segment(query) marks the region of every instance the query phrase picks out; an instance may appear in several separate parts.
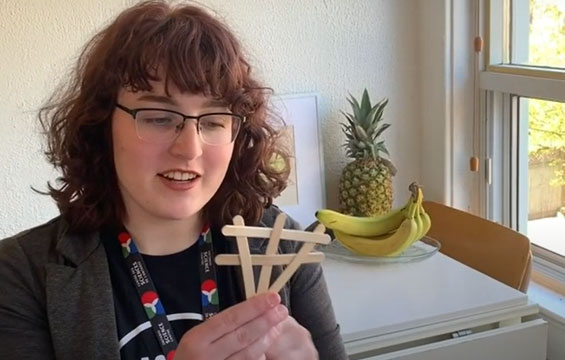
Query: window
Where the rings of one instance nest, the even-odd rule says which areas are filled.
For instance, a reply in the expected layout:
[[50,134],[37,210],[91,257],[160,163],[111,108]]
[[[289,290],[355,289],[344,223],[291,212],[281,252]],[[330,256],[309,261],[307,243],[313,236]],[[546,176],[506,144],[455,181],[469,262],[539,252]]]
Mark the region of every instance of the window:
[[565,0],[490,0],[483,3],[486,15],[486,33],[485,70],[480,73],[479,82],[483,117],[481,123],[483,156],[486,160],[485,183],[485,210],[487,217],[516,229],[528,235],[533,244],[537,264],[551,269],[553,275],[565,282]]
[[556,102],[536,99],[520,98],[519,108],[528,111],[524,114],[520,113],[518,122],[528,124],[528,205],[528,220],[526,228],[532,242],[561,256],[565,256],[565,103]]

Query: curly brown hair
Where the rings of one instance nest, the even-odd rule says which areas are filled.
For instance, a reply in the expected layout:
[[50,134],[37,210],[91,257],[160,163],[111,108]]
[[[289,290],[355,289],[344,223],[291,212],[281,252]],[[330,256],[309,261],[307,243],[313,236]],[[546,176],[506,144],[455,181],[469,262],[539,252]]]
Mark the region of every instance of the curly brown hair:
[[[66,86],[56,91],[38,115],[47,137],[47,149],[45,153],[50,163],[62,173],[55,186],[48,182],[48,194],[55,200],[62,216],[67,220],[72,231],[83,232],[96,230],[106,224],[119,224],[127,214],[120,192],[113,158],[111,120],[119,90],[125,87],[134,91],[151,91],[150,80],[158,80],[157,69],[164,69],[165,89],[172,83],[182,92],[209,95],[227,102],[233,112],[246,116],[246,121],[234,143],[234,150],[226,176],[218,191],[204,208],[204,217],[214,225],[221,225],[231,221],[232,217],[240,213],[248,224],[256,224],[261,218],[263,211],[285,187],[288,176],[288,154],[277,142],[278,133],[273,126],[282,120],[269,115],[267,97],[271,90],[261,86],[251,74],[251,67],[244,57],[240,44],[227,26],[201,8],[184,4],[171,5],[165,1],[146,1],[125,10],[108,26],[92,38],[86,45]],[[282,170],[271,166],[273,156],[282,156],[287,166]]]

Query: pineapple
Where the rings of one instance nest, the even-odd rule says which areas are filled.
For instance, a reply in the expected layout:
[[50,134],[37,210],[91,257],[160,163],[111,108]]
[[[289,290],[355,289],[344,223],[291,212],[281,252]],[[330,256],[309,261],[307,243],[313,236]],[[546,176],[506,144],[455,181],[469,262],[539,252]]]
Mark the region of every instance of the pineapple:
[[393,195],[392,178],[396,173],[396,169],[390,160],[384,157],[383,154],[390,155],[380,136],[391,124],[381,124],[383,112],[388,100],[384,99],[372,107],[366,88],[362,96],[361,104],[351,95],[349,101],[353,110],[352,114],[342,112],[347,119],[347,123],[342,123],[342,129],[348,141],[343,145],[346,149],[346,155],[354,160],[347,164],[342,173],[339,185],[339,192],[340,212],[356,216],[375,216],[389,212],[392,208]]

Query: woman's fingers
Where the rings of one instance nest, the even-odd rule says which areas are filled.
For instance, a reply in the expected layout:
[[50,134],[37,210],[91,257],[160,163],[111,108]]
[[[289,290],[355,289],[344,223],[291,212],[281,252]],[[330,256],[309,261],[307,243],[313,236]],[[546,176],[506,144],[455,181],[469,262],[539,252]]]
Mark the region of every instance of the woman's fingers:
[[265,353],[267,358],[270,360],[314,360],[318,359],[318,354],[311,337],[310,333],[290,316],[289,316],[277,326],[282,335],[275,340]]
[[[224,336],[213,343],[215,358],[222,359],[227,358],[237,353],[260,349],[263,344],[268,340],[273,340],[272,336],[264,337],[270,332],[274,331],[271,335],[277,335],[277,325],[283,321],[288,317],[288,311],[285,306],[280,304],[274,308],[267,311],[262,315],[250,321],[231,332],[224,335]],[[267,345],[263,350],[268,349]],[[256,356],[250,358],[258,358]]]
[[247,346],[238,352],[228,357],[227,360],[246,360],[250,359],[265,360],[266,356],[265,354],[267,350],[276,340],[280,336],[281,332],[279,326],[274,326],[266,333],[261,336],[254,342],[251,345]]
[[203,359],[224,359],[243,351],[248,347],[252,347],[250,351],[257,352],[258,360],[267,347],[265,343],[271,344],[276,329],[273,333],[272,328],[285,319],[288,315],[288,310],[280,302],[280,296],[274,292],[259,295],[229,308],[219,313],[210,319],[188,331],[180,340],[175,359],[181,360],[186,359],[196,360]]
[[256,296],[248,300],[233,306],[221,312],[205,322],[198,333],[199,341],[208,344],[214,342],[220,338],[252,320],[262,315],[262,314],[280,304],[280,296],[275,293],[269,293]]

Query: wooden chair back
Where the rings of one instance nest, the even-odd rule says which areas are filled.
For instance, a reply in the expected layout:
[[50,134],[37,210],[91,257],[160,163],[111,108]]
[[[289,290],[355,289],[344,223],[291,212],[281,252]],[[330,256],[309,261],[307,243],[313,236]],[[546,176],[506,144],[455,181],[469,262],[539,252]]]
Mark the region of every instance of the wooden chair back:
[[423,205],[432,220],[432,226],[427,235],[441,242],[441,252],[454,259],[520,291],[526,292],[530,280],[532,256],[529,239],[522,234],[507,227],[480,217],[439,203],[424,201]]

